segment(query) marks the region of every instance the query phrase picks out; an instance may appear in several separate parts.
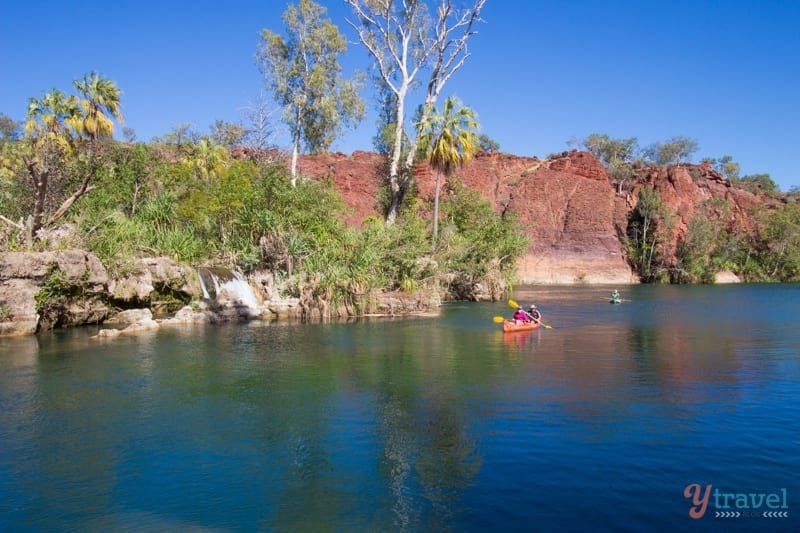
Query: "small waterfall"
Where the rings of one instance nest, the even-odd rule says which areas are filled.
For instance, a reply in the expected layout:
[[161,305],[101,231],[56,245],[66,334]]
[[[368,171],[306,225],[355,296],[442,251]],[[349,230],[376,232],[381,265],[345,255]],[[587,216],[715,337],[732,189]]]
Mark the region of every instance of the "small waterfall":
[[258,299],[244,276],[240,273],[226,268],[214,267],[198,267],[197,271],[204,299],[216,300],[222,295],[238,306],[248,307],[254,310],[259,308]]

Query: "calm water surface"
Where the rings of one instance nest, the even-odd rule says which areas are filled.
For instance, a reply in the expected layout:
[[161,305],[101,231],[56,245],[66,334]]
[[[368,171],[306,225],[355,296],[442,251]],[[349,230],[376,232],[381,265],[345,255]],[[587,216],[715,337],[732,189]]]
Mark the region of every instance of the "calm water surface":
[[[512,314],[507,304],[445,304],[438,319],[374,319],[331,324],[248,324],[175,328],[105,342],[89,338],[97,329],[74,330],[20,339],[0,339],[0,531],[595,531],[694,530],[797,531],[800,527],[800,285],[741,285],[712,287],[622,287],[625,304],[608,305],[609,287],[523,287],[513,295],[520,303],[536,303],[553,329],[504,335],[491,317]],[[684,489],[698,483],[698,499],[711,484],[704,516],[692,520]],[[788,513],[786,518],[764,517],[764,512]]]

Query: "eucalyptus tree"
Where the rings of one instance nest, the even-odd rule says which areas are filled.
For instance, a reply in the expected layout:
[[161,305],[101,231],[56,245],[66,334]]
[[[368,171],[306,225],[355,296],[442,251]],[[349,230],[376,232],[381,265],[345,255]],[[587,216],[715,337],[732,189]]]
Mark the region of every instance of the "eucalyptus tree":
[[656,142],[647,147],[643,153],[658,165],[675,165],[679,166],[683,163],[689,161],[689,159],[699,148],[698,142],[690,137],[676,136],[665,142]]
[[764,240],[762,247],[763,263],[771,279],[786,282],[797,282],[800,278],[800,205],[789,203],[769,211],[763,218],[760,231]]
[[622,194],[623,187],[626,181],[632,177],[633,173],[632,164],[639,151],[637,137],[623,138],[614,138],[606,134],[593,133],[584,139],[572,139],[566,144],[579,146],[589,152],[605,165],[608,175],[617,180],[617,194]]
[[442,174],[448,179],[454,170],[469,162],[479,147],[479,139],[477,131],[479,127],[475,112],[462,104],[458,98],[451,96],[444,101],[442,112],[438,114],[435,109],[423,114],[424,118],[417,126],[419,134],[419,152],[422,156],[436,172],[434,200],[433,229],[432,244],[435,248],[438,233],[439,201]]
[[481,133],[478,137],[479,147],[480,151],[487,152],[497,152],[500,150],[500,146],[498,142],[485,133]]
[[300,0],[296,5],[289,5],[283,15],[287,38],[266,29],[262,30],[262,39],[257,52],[257,59],[266,84],[283,110],[283,120],[289,129],[292,143],[291,182],[295,185],[297,176],[297,160],[301,145],[312,154],[327,150],[342,128],[356,125],[364,117],[365,107],[358,93],[362,85],[362,78],[359,74],[347,81],[342,76],[338,56],[346,51],[347,42],[333,23],[324,17],[327,9],[311,0]]
[[659,192],[653,188],[644,187],[640,190],[635,208],[628,214],[627,245],[630,259],[644,281],[658,281],[663,277],[662,266],[663,261],[662,252],[662,247],[668,239],[673,223],[671,215],[661,199]]
[[164,135],[163,138],[155,137],[152,141],[157,143],[161,142],[178,146],[180,148],[188,144],[196,144],[202,137],[199,132],[195,129],[191,123],[184,122],[173,125],[172,130]]
[[124,141],[130,144],[134,144],[137,140],[137,136],[135,130],[129,127],[122,127],[122,133]]
[[741,177],[738,183],[739,186],[754,193],[759,192],[759,191],[769,193],[778,192],[778,187],[777,185],[768,173],[759,173]]
[[711,165],[714,169],[722,174],[731,184],[735,184],[739,181],[740,165],[734,161],[732,156],[728,155],[725,155],[718,159],[714,158],[704,158],[702,161]]
[[592,133],[584,139],[580,140],[571,140],[567,144],[576,144],[582,147],[591,153],[599,160],[607,166],[627,162],[631,162],[635,158],[638,148],[637,140],[635,137],[627,138],[613,138],[607,134]]
[[247,133],[247,129],[243,125],[218,119],[210,126],[210,133],[209,138],[214,144],[230,148],[235,146],[239,146],[243,143]]
[[[424,124],[428,110],[434,109],[439,95],[450,78],[462,67],[469,56],[468,41],[476,32],[473,28],[478,21],[486,0],[475,0],[471,7],[461,10],[455,9],[453,0],[439,0],[433,17],[425,0],[344,0],[352,9],[357,21],[347,21],[358,33],[359,39],[372,57],[380,84],[394,95],[394,135],[386,136],[393,144],[390,155],[388,179],[391,191],[391,199],[386,215],[386,223],[391,224],[395,221],[411,177],[411,169],[416,152],[417,137],[409,138],[407,150],[404,144],[404,125],[406,118],[406,100],[411,90],[418,84],[424,85],[426,90],[419,122]],[[427,80],[421,79],[427,73]]]
[[18,140],[21,135],[22,128],[20,123],[0,112],[0,144],[5,141],[9,141]]

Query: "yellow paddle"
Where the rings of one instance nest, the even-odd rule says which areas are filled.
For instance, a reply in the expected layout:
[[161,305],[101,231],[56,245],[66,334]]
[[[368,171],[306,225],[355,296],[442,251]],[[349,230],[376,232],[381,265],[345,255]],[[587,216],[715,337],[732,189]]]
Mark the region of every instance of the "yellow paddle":
[[508,302],[509,306],[516,309],[523,309],[523,310],[531,319],[536,321],[538,322],[547,329],[552,329],[552,326],[545,324],[539,320],[536,319],[532,316],[520,306],[519,305],[515,300],[509,298]]
[[494,315],[493,320],[495,323],[503,323],[505,320],[505,318],[501,316],[495,316]]

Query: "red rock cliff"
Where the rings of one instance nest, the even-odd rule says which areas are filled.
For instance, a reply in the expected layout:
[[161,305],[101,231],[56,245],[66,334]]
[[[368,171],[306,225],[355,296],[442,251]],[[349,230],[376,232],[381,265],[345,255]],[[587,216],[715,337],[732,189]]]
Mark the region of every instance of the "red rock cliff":
[[[636,283],[637,279],[627,263],[619,236],[624,232],[628,213],[634,208],[639,189],[643,186],[655,186],[659,191],[663,201],[676,215],[676,228],[669,248],[673,256],[679,241],[685,234],[691,217],[702,202],[712,196],[732,200],[734,215],[740,224],[749,225],[746,209],[760,201],[752,194],[730,187],[722,177],[705,165],[694,165],[665,169],[641,169],[632,181],[633,189],[618,195],[616,185],[611,182],[604,167],[590,153],[573,151],[543,160],[498,153],[480,153],[456,174],[466,186],[477,190],[500,211],[507,209],[517,213],[533,243],[526,254],[518,263],[518,273],[522,283],[570,284],[575,283]],[[299,166],[301,173],[318,179],[329,177],[341,192],[350,211],[346,217],[349,224],[356,225],[367,215],[382,216],[377,209],[376,194],[381,184],[380,169],[383,159],[379,154],[355,151],[351,156],[339,153],[300,157]],[[415,167],[414,172],[421,197],[432,197],[435,173],[425,164]]]

